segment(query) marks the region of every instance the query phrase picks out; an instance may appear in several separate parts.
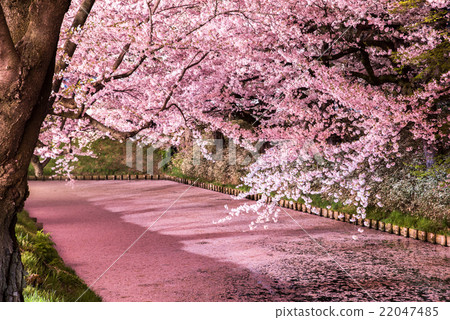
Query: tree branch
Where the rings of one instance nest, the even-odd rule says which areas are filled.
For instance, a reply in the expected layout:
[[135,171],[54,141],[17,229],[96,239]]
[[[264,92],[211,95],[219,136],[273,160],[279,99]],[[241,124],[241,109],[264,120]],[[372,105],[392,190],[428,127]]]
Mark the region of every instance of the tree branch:
[[125,57],[126,53],[128,53],[131,43],[127,43],[123,48],[120,54],[113,65],[112,70],[112,72],[116,71],[123,61],[124,57]]
[[162,111],[166,110],[169,102],[175,90],[178,86],[179,83],[181,82],[185,75],[188,70],[196,66],[202,62],[207,56],[210,52],[205,52],[200,59],[195,62],[193,62],[196,57],[197,57],[198,53],[192,58],[190,63],[182,70],[182,72],[179,77],[176,84],[174,84],[174,85],[169,93],[166,98],[161,109],[159,110],[157,114]]
[[150,121],[138,129],[131,131],[128,132],[120,131],[111,127],[105,125],[100,122],[89,115],[85,114],[83,118],[88,120],[92,126],[101,131],[107,133],[111,134],[115,139],[122,140],[122,141],[132,137],[139,133],[141,131],[149,128],[154,126],[155,125],[153,121]]
[[126,78],[132,75],[142,64],[146,59],[147,57],[144,53],[139,59],[137,63],[129,70],[120,74],[112,75],[97,81],[93,84],[94,90],[95,88],[94,94],[105,88],[105,84],[113,80],[117,80]]
[[370,80],[373,84],[378,84],[378,82],[371,64],[369,54],[362,48],[361,50],[360,48],[361,57],[361,61],[364,67],[368,74],[368,76]]
[[348,48],[336,54],[332,55],[324,55],[320,57],[321,56],[315,56],[312,58],[316,59],[320,58],[321,61],[330,61],[337,60],[347,55],[358,52],[360,50],[357,48]]
[[112,80],[116,80],[125,78],[131,76],[147,58],[147,57],[145,54],[141,56],[138,61],[131,69],[126,72],[119,74],[113,75],[109,78],[105,79],[106,82],[108,82]]
[[182,110],[177,104],[173,103],[166,109],[171,109],[169,108],[174,107],[178,109],[181,114],[183,118],[185,123],[187,123],[187,120],[185,116],[183,111]]
[[364,44],[368,46],[373,46],[381,48],[384,50],[388,51],[389,50],[395,51],[396,49],[395,43],[391,41],[386,40],[382,40],[366,39],[365,41],[364,39]]
[[[78,45],[71,41],[72,36],[70,35],[66,41],[63,48],[63,54],[60,59],[57,63],[55,67],[55,75],[67,69],[69,65],[66,60],[72,58]],[[84,25],[93,6],[95,4],[95,0],[84,0],[75,16],[70,30],[74,30]],[[53,92],[59,92],[62,81],[61,77],[55,80],[52,87]]]
[[134,134],[131,132],[123,132],[110,127],[103,124],[86,113],[83,117],[84,119],[88,120],[91,125],[95,128],[102,132],[108,133],[112,135],[115,139],[121,140],[125,140],[128,138],[132,137]]

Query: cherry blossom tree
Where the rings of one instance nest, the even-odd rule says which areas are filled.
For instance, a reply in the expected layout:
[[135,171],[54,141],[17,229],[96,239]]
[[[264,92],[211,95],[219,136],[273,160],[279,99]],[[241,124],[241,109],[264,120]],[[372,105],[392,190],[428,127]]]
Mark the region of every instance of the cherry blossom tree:
[[[201,130],[219,131],[240,146],[250,149],[260,140],[276,142],[251,167],[242,182],[251,187],[251,192],[264,194],[262,201],[230,213],[238,214],[243,210],[260,212],[256,223],[278,218],[276,202],[263,209],[265,197],[275,194],[275,200],[285,197],[310,203],[312,194],[331,194],[336,201],[343,200],[358,207],[358,214],[364,215],[366,206],[380,195],[373,192],[374,184],[383,179],[383,172],[397,165],[410,155],[425,155],[431,162],[434,154],[448,152],[448,120],[449,46],[446,3],[442,1],[359,1],[345,0],[297,1],[191,0],[115,1],[73,0],[61,26],[58,48],[46,46],[49,58],[39,65],[41,78],[33,83],[40,88],[27,103],[28,111],[15,111],[22,117],[18,126],[5,110],[16,110],[12,101],[22,101],[20,97],[4,94],[7,99],[0,100],[1,114],[6,122],[0,124],[3,140],[10,127],[21,127],[12,142],[5,138],[0,159],[0,204],[15,202],[0,217],[9,217],[1,235],[8,235],[9,246],[15,250],[15,269],[21,270],[12,230],[15,214],[22,208],[26,195],[26,166],[32,158],[37,167],[46,159],[59,157],[59,169],[67,172],[78,154],[87,154],[90,141],[106,136],[123,141],[132,138],[146,144],[163,143],[177,145],[186,131],[195,137],[201,137]],[[15,33],[11,16],[15,11],[4,3],[0,21],[1,66],[10,66],[8,55],[21,49],[20,36],[8,36]],[[20,292],[20,274],[16,273],[13,289],[2,289],[4,300],[11,300],[14,292]],[[57,19],[52,19],[52,43],[56,41],[62,13],[57,10]],[[0,84],[0,88],[8,88],[13,81],[7,70]],[[32,122],[33,135],[24,137],[25,124]],[[32,114],[36,101],[42,104],[39,115]],[[12,276],[2,272],[2,283],[9,283]],[[243,126],[235,120],[244,116],[250,126]],[[17,154],[20,143],[25,143],[23,154]],[[19,197],[8,192],[16,187]],[[21,170],[12,171],[18,160]],[[32,58],[45,60],[41,54]],[[0,257],[10,257],[5,250]]]
[[[146,144],[158,142],[177,144],[184,131],[189,130],[196,137],[200,137],[199,127],[221,132],[241,146],[251,149],[258,140],[283,141],[267,151],[251,168],[243,183],[252,187],[251,193],[276,194],[276,200],[282,197],[310,202],[310,194],[327,194],[333,198],[358,207],[359,219],[370,202],[382,205],[379,195],[371,191],[385,172],[418,153],[422,153],[431,165],[435,153],[447,153],[448,141],[448,63],[449,48],[445,2],[439,1],[398,2],[385,0],[361,3],[350,1],[285,1],[275,4],[268,1],[209,1],[198,3],[161,1],[108,6],[113,10],[94,11],[82,28],[67,28],[62,39],[68,38],[77,44],[77,50],[68,56],[62,49],[59,60],[65,63],[56,76],[63,86],[54,88],[52,110],[47,122],[48,131],[41,135],[42,146],[35,151],[46,157],[64,154],[67,161],[74,159],[74,149],[86,146],[91,139],[102,134],[121,140],[133,137]],[[244,128],[230,120],[243,113],[251,117],[251,129]],[[264,199],[253,208],[263,214],[258,221],[264,221],[277,209],[261,210]],[[303,153],[312,147],[321,160]],[[69,162],[59,161],[66,170],[70,169]],[[118,17],[117,12],[125,13],[126,19]]]
[[[41,167],[39,156],[46,158],[57,155],[73,161],[89,142],[103,135],[124,139],[138,135],[150,141],[166,138],[170,141],[176,141],[180,128],[184,127],[188,116],[176,98],[183,83],[193,82],[200,72],[191,72],[212,56],[221,56],[220,43],[233,47],[232,38],[240,32],[252,28],[246,15],[243,1],[98,1],[93,0],[73,1],[70,6],[68,1],[53,5],[44,1],[22,4],[6,0],[1,2],[0,21],[0,40],[2,44],[0,55],[1,74],[0,126],[1,138],[0,175],[0,206],[2,246],[0,252],[0,300],[11,301],[22,300],[23,274],[19,251],[14,233],[17,212],[21,211],[27,194],[26,175],[30,160]],[[200,74],[212,74],[213,63],[208,65]],[[205,94],[204,87],[197,80],[195,85]],[[226,59],[222,52],[222,62]]]
[[[273,148],[252,165],[244,183],[253,188],[249,193],[276,194],[275,201],[284,197],[295,200],[303,199],[308,206],[311,202],[310,194],[328,194],[333,200],[356,206],[358,211],[356,218],[363,217],[369,202],[383,206],[380,195],[373,191],[389,170],[424,154],[429,163],[432,154],[448,154],[448,141],[449,47],[446,3],[441,1],[398,2],[392,1],[357,2],[345,1],[298,1],[288,6],[278,7],[278,18],[272,26],[276,40],[271,41],[270,53],[278,59],[264,74],[253,75],[264,79],[264,92],[247,94],[247,101],[252,101],[249,95],[258,97],[257,105],[265,105],[259,116],[260,125],[255,130],[258,137],[267,140],[285,139],[289,141]],[[258,204],[230,212],[237,215],[243,210],[260,212],[257,222],[269,221],[271,214],[276,221],[276,202],[267,210],[261,210],[265,197]],[[302,154],[306,146],[313,144],[313,154]],[[236,88],[233,92],[239,92],[240,98],[246,94]],[[319,160],[313,155],[321,155]]]

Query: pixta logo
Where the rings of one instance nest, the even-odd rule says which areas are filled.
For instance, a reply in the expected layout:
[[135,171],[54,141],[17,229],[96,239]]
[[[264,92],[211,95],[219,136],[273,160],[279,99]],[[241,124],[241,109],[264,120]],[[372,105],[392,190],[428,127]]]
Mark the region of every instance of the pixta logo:
[[[242,166],[246,166],[257,160],[267,152],[275,153],[278,159],[285,162],[302,161],[313,159],[320,165],[325,163],[316,145],[312,141],[301,142],[293,140],[278,140],[268,141],[248,142],[242,143],[246,150],[246,155],[238,161],[237,152],[238,146],[231,140],[227,140],[226,147],[223,139],[194,139],[192,146],[192,165],[199,166],[203,158],[214,162],[225,161],[231,166],[237,165]],[[126,140],[126,165],[129,167],[153,176],[155,170],[160,170],[171,162],[173,154],[173,149],[142,145],[133,139]]]

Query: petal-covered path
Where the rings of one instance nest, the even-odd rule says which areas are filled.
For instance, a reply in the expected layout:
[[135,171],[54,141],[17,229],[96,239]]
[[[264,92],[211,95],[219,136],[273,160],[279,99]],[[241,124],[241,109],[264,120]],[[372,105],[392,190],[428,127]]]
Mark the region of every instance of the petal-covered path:
[[[234,207],[244,201],[234,201],[227,195],[168,181],[77,181],[73,184],[57,181],[31,181],[30,186],[31,193],[25,208],[44,225],[44,230],[50,233],[62,258],[106,301],[373,301],[444,301],[450,298],[450,249],[368,229],[359,235],[356,226],[290,210],[281,213],[279,222],[250,231],[248,225],[255,217],[251,215],[238,217],[221,224],[213,223],[227,215],[224,205]],[[359,236],[357,242],[351,238],[355,235]]]

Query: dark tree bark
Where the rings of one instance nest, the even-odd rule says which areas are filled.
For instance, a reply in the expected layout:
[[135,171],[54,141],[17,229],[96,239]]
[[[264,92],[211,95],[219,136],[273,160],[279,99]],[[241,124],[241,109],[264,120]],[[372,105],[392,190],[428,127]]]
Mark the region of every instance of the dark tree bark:
[[27,169],[35,148],[42,123],[48,111],[48,100],[51,92],[56,50],[62,20],[71,0],[54,1],[50,0],[21,1],[15,0],[0,0],[0,301],[23,301],[22,290],[24,286],[23,269],[20,259],[20,254],[14,232],[18,212],[23,209],[24,202],[28,194],[27,181]]

